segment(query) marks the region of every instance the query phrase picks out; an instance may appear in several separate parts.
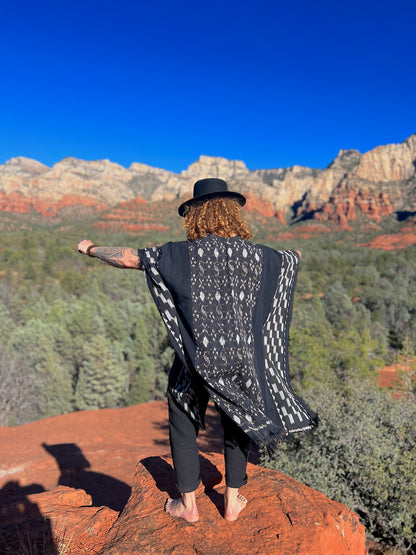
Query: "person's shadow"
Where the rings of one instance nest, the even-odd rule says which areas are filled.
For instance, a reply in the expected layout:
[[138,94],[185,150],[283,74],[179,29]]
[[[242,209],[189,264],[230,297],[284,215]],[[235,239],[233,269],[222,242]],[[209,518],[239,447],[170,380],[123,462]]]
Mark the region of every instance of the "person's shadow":
[[78,488],[82,489],[92,497],[92,506],[106,506],[118,512],[122,510],[127,502],[131,492],[131,488],[124,482],[105,474],[89,470],[90,464],[79,447],[73,443],[49,445],[45,443],[41,443],[45,450],[57,460],[61,474],[58,481],[58,485],[62,485],[74,488]]
[[33,484],[23,487],[16,481],[9,481],[0,490],[0,554],[5,555],[14,555],[18,553],[36,555],[42,555],[46,553],[50,555],[58,555],[58,550],[56,546],[52,532],[50,521],[42,515],[36,503],[32,503],[28,498],[28,495],[44,492],[44,488],[39,484]]

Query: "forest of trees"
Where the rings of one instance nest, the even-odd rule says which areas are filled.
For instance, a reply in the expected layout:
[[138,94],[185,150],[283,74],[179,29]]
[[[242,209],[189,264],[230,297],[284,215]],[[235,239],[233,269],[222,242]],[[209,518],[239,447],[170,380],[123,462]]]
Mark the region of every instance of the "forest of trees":
[[[320,416],[320,426],[314,433],[300,435],[282,444],[274,453],[263,451],[263,465],[280,470],[346,504],[359,514],[370,536],[387,545],[410,551],[416,532],[416,398],[415,382],[409,376],[415,375],[416,327],[416,247],[387,252],[355,246],[354,241],[326,237],[282,245],[267,243],[275,248],[295,247],[303,251],[290,337],[291,372],[294,388]],[[132,270],[121,271],[75,253],[79,238],[69,233],[52,234],[44,230],[3,233],[0,254],[0,378],[0,426],[11,426],[71,411],[123,406],[164,398],[173,353],[162,323],[146,286],[143,273]],[[397,396],[378,388],[377,369],[400,360],[410,367]],[[101,237],[101,244],[136,246],[137,237]]]

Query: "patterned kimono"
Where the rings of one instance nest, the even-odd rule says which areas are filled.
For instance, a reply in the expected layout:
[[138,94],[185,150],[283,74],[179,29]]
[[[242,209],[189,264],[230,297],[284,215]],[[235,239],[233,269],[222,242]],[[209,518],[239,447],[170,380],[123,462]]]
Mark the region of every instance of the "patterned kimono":
[[317,424],[317,418],[301,399],[294,394],[290,384],[288,358],[288,337],[299,258],[295,251],[277,251],[261,245],[255,245],[239,237],[225,238],[213,234],[191,242],[168,243],[160,247],[139,250],[139,255],[145,269],[148,285],[165,324],[176,356],[170,375],[168,392],[200,427],[204,427],[204,416],[208,395],[256,442],[269,442],[291,433],[310,429]]

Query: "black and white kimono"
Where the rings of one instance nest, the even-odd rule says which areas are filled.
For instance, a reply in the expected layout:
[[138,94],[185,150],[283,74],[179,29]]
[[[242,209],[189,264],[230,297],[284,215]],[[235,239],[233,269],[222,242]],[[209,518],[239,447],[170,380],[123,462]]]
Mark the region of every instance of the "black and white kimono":
[[209,235],[199,240],[168,243],[160,247],[139,250],[139,256],[144,267],[148,285],[166,326],[176,357],[170,374],[168,392],[200,427],[204,428],[204,416],[208,395],[256,442],[268,442],[294,432],[311,429],[317,422],[317,418],[300,398],[295,395],[290,384],[288,360],[288,337],[299,258],[295,251],[276,251],[265,246],[253,244],[239,237],[225,238],[215,235]]

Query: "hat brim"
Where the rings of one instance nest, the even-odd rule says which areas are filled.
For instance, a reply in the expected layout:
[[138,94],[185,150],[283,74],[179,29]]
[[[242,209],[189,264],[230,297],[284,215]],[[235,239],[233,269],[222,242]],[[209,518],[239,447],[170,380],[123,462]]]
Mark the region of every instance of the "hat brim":
[[239,206],[244,206],[246,202],[246,198],[242,194],[230,191],[225,191],[221,192],[215,192],[209,193],[192,198],[186,201],[179,206],[178,211],[179,215],[183,218],[186,208],[201,201],[204,201],[212,198],[219,197],[233,198],[241,205]]

